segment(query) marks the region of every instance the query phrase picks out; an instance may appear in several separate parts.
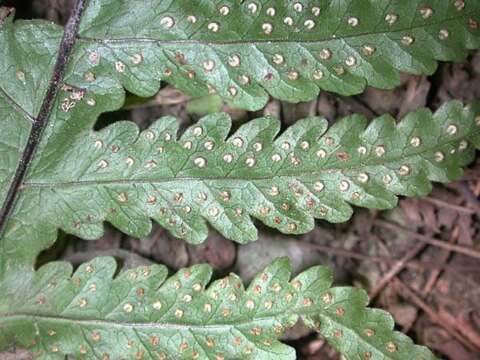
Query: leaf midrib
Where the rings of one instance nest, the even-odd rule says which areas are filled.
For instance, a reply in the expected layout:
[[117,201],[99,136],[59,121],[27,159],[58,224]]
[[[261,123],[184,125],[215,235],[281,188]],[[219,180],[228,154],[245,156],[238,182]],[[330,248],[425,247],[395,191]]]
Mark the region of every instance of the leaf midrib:
[[204,325],[192,324],[178,324],[163,322],[164,323],[152,322],[132,322],[97,319],[78,319],[70,317],[42,315],[25,313],[18,313],[0,314],[0,323],[18,320],[19,321],[40,321],[62,323],[73,324],[87,327],[90,326],[96,326],[120,328],[126,328],[130,330],[145,329],[152,329],[160,331],[164,330],[187,331],[193,330],[198,332],[202,331],[206,332],[217,331],[226,331],[230,329],[236,329],[251,324],[257,325],[263,321],[268,322],[277,317],[293,315],[300,316],[318,315],[327,319],[334,323],[340,328],[345,328],[358,335],[359,340],[368,346],[380,352],[388,359],[392,359],[386,351],[365,340],[357,331],[354,327],[350,327],[345,324],[339,322],[332,316],[325,312],[323,308],[316,308],[304,311],[279,312],[268,316],[258,317],[229,324],[208,324]]
[[30,122],[33,123],[35,122],[35,118],[16,102],[1,86],[0,89],[0,98],[4,99],[7,104],[14,110]]
[[[160,177],[153,179],[147,179],[139,178],[130,180],[124,179],[102,180],[91,180],[48,182],[24,182],[19,190],[24,191],[37,188],[52,188],[87,187],[96,185],[135,184],[160,184],[172,182],[191,181],[247,181],[245,182],[268,180],[272,181],[281,178],[299,178],[337,172],[354,171],[360,171],[366,167],[386,166],[392,163],[397,163],[402,161],[408,164],[408,158],[414,157],[439,150],[448,145],[459,141],[468,137],[475,137],[480,134],[480,128],[474,128],[474,130],[462,136],[459,136],[444,142],[435,144],[435,146],[424,148],[421,150],[413,152],[406,156],[399,156],[388,158],[379,158],[380,161],[374,161],[370,163],[361,162],[357,165],[348,167],[335,167],[320,169],[317,171],[311,171],[295,172],[291,174],[287,174],[252,177],[211,176],[195,177]],[[374,154],[366,155],[367,156],[374,156]],[[340,149],[337,148],[333,153]]]
[[47,315],[41,315],[33,313],[19,312],[8,313],[4,314],[0,313],[0,323],[18,320],[19,321],[32,320],[47,321],[65,323],[72,323],[86,326],[89,325],[95,325],[134,328],[147,328],[173,330],[203,329],[210,330],[214,330],[218,329],[223,331],[227,328],[235,328],[247,325],[251,323],[255,324],[259,322],[268,321],[282,316],[286,317],[291,315],[304,316],[318,314],[321,309],[310,309],[307,311],[284,311],[272,314],[268,316],[255,317],[255,318],[236,322],[221,324],[179,324],[164,322],[132,322],[90,318],[91,319],[80,319],[71,317]]
[[36,154],[36,151],[41,141],[43,131],[48,124],[51,111],[59,89],[63,80],[64,73],[76,41],[76,35],[79,29],[81,17],[87,0],[77,0],[72,8],[71,13],[64,30],[53,72],[41,104],[38,114],[35,118],[29,134],[28,139],[16,168],[4,201],[0,208],[0,239],[4,231],[10,215],[16,204],[17,195],[20,188],[29,169],[30,165]]

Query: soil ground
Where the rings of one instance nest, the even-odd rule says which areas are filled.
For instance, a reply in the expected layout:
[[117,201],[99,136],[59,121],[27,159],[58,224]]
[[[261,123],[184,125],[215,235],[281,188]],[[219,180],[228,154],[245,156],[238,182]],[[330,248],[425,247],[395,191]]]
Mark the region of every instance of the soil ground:
[[[349,223],[334,225],[318,221],[314,231],[302,236],[285,236],[260,226],[260,240],[250,245],[239,247],[211,230],[208,240],[200,246],[192,246],[174,238],[157,226],[147,239],[134,239],[108,227],[105,237],[97,241],[85,241],[64,235],[53,248],[43,254],[39,262],[62,259],[78,264],[100,254],[114,255],[129,266],[152,261],[164,263],[172,270],[206,261],[216,269],[217,277],[234,270],[246,281],[270,259],[289,254],[296,273],[314,264],[328,264],[334,267],[336,274],[336,283],[364,287],[371,296],[373,305],[389,311],[394,315],[398,329],[405,332],[417,342],[428,346],[444,359],[461,360],[480,359],[480,158],[466,170],[460,181],[445,185],[435,184],[433,192],[426,198],[400,199],[399,208],[386,212],[357,209]],[[272,114],[280,118],[284,127],[305,116],[323,115],[331,122],[356,111],[371,119],[386,112],[398,118],[420,106],[426,106],[434,110],[447,100],[458,99],[465,102],[480,98],[480,52],[470,54],[468,60],[458,64],[442,64],[432,77],[403,76],[401,86],[392,91],[382,91],[369,88],[364,94],[349,98],[323,92],[316,100],[307,103],[291,104],[273,100],[261,111],[252,113],[231,109],[223,105],[222,110],[230,113],[237,125],[263,114]],[[143,128],[162,115],[175,115],[186,126],[198,120],[199,116],[192,113],[195,103],[167,85],[153,100],[106,115],[99,122],[99,127],[120,119],[132,119]],[[297,325],[284,339],[296,348],[299,359],[340,359],[339,355],[320,337]],[[66,19],[72,0],[34,0],[30,1],[7,1],[3,3],[19,8],[18,16],[28,18],[45,18],[61,23]],[[0,359],[29,359],[28,353],[18,352],[0,354]]]

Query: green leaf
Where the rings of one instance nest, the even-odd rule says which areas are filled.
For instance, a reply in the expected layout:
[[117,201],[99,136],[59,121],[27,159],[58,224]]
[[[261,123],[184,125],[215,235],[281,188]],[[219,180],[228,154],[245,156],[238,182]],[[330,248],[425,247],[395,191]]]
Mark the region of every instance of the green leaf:
[[[61,36],[61,30],[58,26],[45,22],[33,22],[17,21],[13,26],[12,21],[13,15],[9,15],[3,24],[0,19],[0,47],[2,51],[2,60],[0,64],[0,164],[0,203],[4,202],[9,185],[28,139],[28,135],[35,115],[39,112],[52,72]],[[0,12],[5,8],[0,8]]]
[[[72,270],[69,264],[58,262],[45,265],[36,272],[32,286],[20,289],[0,307],[0,346],[13,342],[29,349],[41,359],[63,359],[66,354],[76,358],[119,359],[295,359],[295,351],[277,340],[287,328],[291,327],[301,318],[309,325],[317,330],[334,346],[350,358],[375,359],[436,359],[427,348],[414,345],[408,337],[392,330],[394,321],[387,313],[374,309],[365,309],[367,299],[364,290],[349,288],[331,288],[331,272],[325,267],[313,267],[289,282],[291,269],[287,259],[277,259],[255,278],[246,290],[237,275],[232,274],[209,285],[212,269],[204,264],[181,270],[168,279],[166,267],[156,265],[124,271],[115,277],[116,265],[112,258],[97,258],[81,266],[71,275]],[[22,273],[9,280],[22,284]]]
[[[459,177],[460,169],[473,157],[473,146],[454,154],[448,152],[464,141],[477,141],[474,119],[478,114],[477,104],[464,110],[459,103],[451,103],[442,109],[431,124],[425,125],[431,117],[427,110],[416,112],[397,129],[388,116],[377,120],[365,130],[366,120],[355,116],[339,122],[321,138],[316,138],[327,129],[322,119],[308,119],[298,123],[272,142],[279,129],[279,122],[271,118],[254,120],[237,131],[243,142],[242,148],[234,145],[236,134],[229,137],[230,121],[225,115],[212,115],[199,123],[206,130],[197,138],[191,129],[177,141],[177,122],[170,118],[160,120],[139,135],[139,129],[133,123],[121,122],[99,132],[91,131],[99,114],[121,108],[125,97],[124,86],[135,95],[150,96],[158,89],[164,70],[167,51],[148,39],[131,43],[88,40],[88,36],[111,36],[117,38],[140,31],[141,38],[161,34],[173,41],[173,33],[165,32],[162,17],[170,11],[180,11],[178,6],[192,10],[190,2],[152,2],[150,7],[139,3],[129,9],[124,1],[89,1],[86,5],[83,0],[77,2],[71,26],[67,26],[62,43],[62,29],[55,25],[38,21],[13,21],[13,14],[1,18],[0,37],[3,59],[0,65],[0,152],[6,156],[0,156],[0,231],[1,235],[0,270],[31,266],[38,254],[54,242],[59,228],[87,239],[95,239],[103,234],[103,221],[108,221],[126,233],[141,237],[149,233],[152,219],[193,244],[205,240],[208,222],[227,237],[241,243],[256,240],[255,218],[283,232],[302,233],[311,230],[316,217],[336,222],[348,220],[352,211],[350,204],[375,208],[390,208],[396,203],[395,194],[418,195],[428,193],[431,180],[447,181]],[[477,14],[477,3],[469,2],[461,9],[440,1],[432,5],[433,18],[417,20],[448,26],[451,35],[431,52],[424,53],[438,41],[419,41],[429,34],[421,25],[411,28],[423,34],[408,48],[421,58],[426,68],[434,69],[433,54],[464,57],[466,47],[474,47],[478,33],[469,19]],[[299,36],[324,38],[336,17],[324,15],[343,8],[343,2],[324,2],[314,32],[293,32],[289,41],[300,43]],[[198,57],[206,54],[199,45],[209,12],[218,21],[217,4],[199,3],[193,28],[200,26],[194,48]],[[256,16],[239,14],[254,8],[251,1],[229,5],[231,13],[251,26],[243,29],[253,31],[258,24],[251,21],[267,10],[258,2]],[[416,3],[408,1],[384,11],[399,13],[398,22],[388,27],[400,33],[410,11],[419,12]],[[368,24],[361,15],[359,26],[338,31],[337,38],[346,31],[345,39],[355,39],[354,34]],[[418,149],[409,145],[408,126],[413,126],[423,139]],[[458,133],[446,138],[444,126],[460,120]],[[292,17],[296,22],[313,9],[304,1],[302,10]],[[182,88],[196,89],[188,77],[184,81],[176,80],[175,84]],[[298,83],[302,94],[308,94],[309,84],[301,77]],[[411,173],[405,176],[397,175],[401,165],[411,166]],[[67,62],[66,68],[54,69],[54,57]],[[432,159],[437,151],[444,152],[445,160],[437,163]],[[224,27],[212,35],[217,41],[227,34]],[[417,66],[419,62],[412,57],[398,64]],[[277,3],[276,19],[288,15]],[[387,153],[379,158],[374,151],[382,144]],[[356,149],[364,142],[368,150],[364,157]],[[363,184],[358,177],[366,170],[369,182]],[[256,68],[253,63],[243,62],[239,69]],[[209,139],[215,143],[212,152],[204,147]],[[175,48],[189,44],[177,40],[172,43]],[[324,147],[326,158],[315,156]],[[232,153],[232,162],[225,162],[224,156]],[[288,86],[287,93],[298,94],[294,88]],[[257,97],[250,102],[255,107],[260,104]],[[192,149],[184,147],[190,136]],[[306,151],[302,148],[304,140],[309,143]],[[453,19],[446,23],[436,17]],[[238,37],[233,30],[228,32],[234,38]],[[440,143],[431,134],[440,135]],[[262,89],[252,82],[252,89]],[[347,8],[353,13],[357,5]],[[372,10],[365,17],[378,13]],[[274,89],[283,89],[281,82]],[[271,38],[260,33],[261,39]],[[231,21],[238,28],[240,22]],[[263,46],[274,46],[264,41]],[[382,179],[391,179],[386,185]]]
[[214,113],[221,111],[222,103],[221,98],[216,95],[211,95],[202,97],[190,99],[186,105],[186,111],[191,114],[197,114],[202,116]]
[[[286,233],[305,233],[313,228],[315,218],[336,222],[346,221],[352,214],[351,205],[382,209],[395,207],[397,195],[426,195],[431,189],[430,181],[451,181],[461,176],[461,167],[472,161],[478,141],[480,105],[476,103],[465,108],[458,102],[449,102],[433,116],[426,108],[415,111],[398,124],[389,116],[380,117],[369,124],[362,116],[354,115],[339,121],[328,130],[325,119],[313,118],[301,120],[278,136],[280,123],[271,117],[252,120],[230,135],[231,120],[224,114],[209,115],[181,134],[177,134],[178,122],[170,117],[160,119],[142,133],[133,122],[118,122],[98,132],[91,129],[100,113],[121,106],[124,92],[108,73],[97,72],[94,77],[75,60],[65,76],[64,85],[58,93],[49,120],[26,177],[22,184],[2,242],[4,263],[13,262],[10,266],[33,263],[36,255],[55,241],[57,228],[87,239],[94,239],[103,235],[103,222],[108,221],[126,233],[139,237],[149,235],[152,218],[177,236],[193,243],[203,242],[208,232],[207,222],[227,237],[241,243],[256,240],[257,233],[253,218]],[[9,22],[0,33],[0,41],[9,45],[4,70],[14,78],[2,78],[1,86],[7,95],[1,115],[6,129],[0,136],[9,160],[1,166],[5,184],[9,182],[26,141],[31,115],[26,117],[19,107],[35,114],[39,99],[29,97],[30,92],[40,97],[34,90],[43,75],[33,64],[35,58],[25,53],[48,54],[53,44],[58,45],[58,28],[50,25],[56,35],[32,46],[29,38],[33,23]],[[15,68],[25,69],[19,80]],[[19,68],[16,61],[20,56],[24,61]],[[50,69],[51,58],[44,68]],[[24,53],[17,54],[18,49],[26,49]]]
[[193,97],[215,92],[235,106],[250,109],[258,109],[265,105],[268,95],[291,102],[306,101],[315,98],[321,89],[348,95],[359,93],[368,85],[383,89],[392,88],[400,83],[399,71],[417,74],[433,74],[438,61],[463,60],[468,50],[480,47],[479,27],[480,3],[476,1],[414,0],[395,1],[361,0],[283,1],[263,0],[233,1],[152,0],[134,4],[126,0],[91,0],[85,12],[80,29],[77,56],[85,53],[96,54],[91,64],[84,67],[96,72],[101,71],[117,72],[116,77],[129,89],[146,95],[156,91],[159,80],[167,81]]
[[314,225],[314,218],[335,222],[345,221],[353,214],[351,205],[381,209],[393,208],[397,202],[397,195],[416,196],[429,194],[432,181],[448,182],[460,177],[463,166],[473,159],[480,132],[480,103],[464,108],[460,102],[449,102],[433,115],[427,109],[420,109],[410,114],[398,124],[388,115],[376,119],[367,125],[367,120],[359,115],[353,115],[339,121],[328,130],[326,120],[318,118],[302,119],[279,135],[280,121],[269,117],[251,120],[229,136],[231,123],[227,114],[216,114],[205,117],[179,135],[177,119],[170,117],[162,118],[142,132],[131,122],[116,123],[98,132],[89,130],[68,139],[68,149],[58,153],[55,142],[43,148],[22,187],[22,200],[33,205],[37,199],[42,199],[42,207],[30,206],[30,217],[52,229],[59,228],[87,239],[94,239],[102,235],[105,220],[127,233],[139,237],[148,235],[151,230],[150,217],[175,235],[192,243],[202,242],[208,234],[207,222],[226,237],[241,243],[256,240],[257,234],[254,218],[282,232],[298,234],[310,231]]
[[[251,317],[245,307],[256,286],[238,296],[244,303],[232,308],[231,323],[215,312],[207,319],[197,306],[218,286],[220,291],[234,291],[230,284],[215,283],[188,301],[186,273],[178,274],[181,287],[167,279],[164,267],[152,266],[133,279],[124,274],[112,279],[116,268],[111,259],[95,259],[91,271],[86,264],[72,278],[70,265],[55,262],[33,272],[36,256],[54,243],[59,228],[90,240],[101,236],[105,220],[135,237],[148,234],[152,218],[175,234],[197,244],[207,236],[207,222],[231,239],[244,242],[256,239],[254,217],[283,232],[300,233],[312,229],[314,218],[343,222],[352,214],[350,204],[384,209],[395,205],[396,195],[420,195],[429,191],[431,181],[447,181],[458,177],[478,146],[479,104],[448,103],[434,115],[423,108],[396,125],[390,117],[379,118],[367,127],[366,120],[358,115],[346,118],[327,130],[326,121],[318,118],[304,119],[278,136],[279,122],[271,118],[252,120],[231,135],[228,116],[220,114],[208,116],[179,136],[176,119],[163,118],[142,132],[131,122],[120,122],[100,131],[92,131],[99,114],[122,107],[126,89],[138,96],[153,96],[163,78],[191,94],[204,95],[214,87],[222,98],[235,105],[257,108],[266,102],[266,93],[293,101],[312,98],[320,87],[346,93],[359,92],[367,83],[384,88],[396,84],[399,70],[417,73],[432,73],[437,60],[462,59],[468,48],[478,47],[478,5],[468,2],[457,11],[458,4],[431,3],[432,16],[426,20],[410,15],[426,13],[414,2],[384,5],[378,13],[369,2],[324,2],[311,32],[297,30],[295,23],[310,27],[305,15],[311,4],[294,5],[293,27],[280,33],[281,22],[292,12],[276,2],[271,34],[260,15],[268,5],[258,2],[228,3],[232,29],[228,29],[217,14],[219,4],[202,2],[193,9],[191,1],[142,2],[78,0],[65,29],[42,21],[14,21],[11,11],[0,8],[0,127],[0,316],[0,345],[5,346],[15,340],[47,359],[63,358],[65,353],[82,356],[83,346],[100,358],[107,352],[119,358],[129,354],[149,356],[147,345],[158,322],[165,333],[158,340],[169,356],[187,341],[196,341],[199,357],[204,349],[192,328],[219,337],[227,358],[250,349],[221,340],[235,338],[226,328],[244,332],[258,358],[294,357],[291,349],[273,341],[276,323],[285,327],[301,316],[310,326],[324,325],[325,336],[345,353],[384,354],[401,359],[421,351],[424,358],[432,358],[428,350],[414,348],[404,336],[391,334],[391,320],[380,313],[366,311],[363,292],[331,289],[331,297],[324,292],[331,286],[323,269],[303,274],[306,288],[288,286],[289,270],[279,261],[269,270],[283,289],[275,300],[279,310],[268,318],[269,305],[261,311],[267,318]],[[367,45],[376,47],[369,59],[350,59],[352,49]],[[362,334],[360,321],[378,322],[378,338]],[[210,268],[196,267],[189,271],[205,284],[209,281]],[[188,31],[175,25],[193,19],[179,9],[200,11]],[[88,331],[98,329],[105,342],[92,349],[87,346],[98,337]],[[232,298],[211,299],[212,305],[225,306]],[[398,22],[385,26],[384,18],[396,13]],[[324,77],[316,83],[308,79],[319,69]],[[335,16],[349,9],[357,20]],[[156,294],[169,305],[156,310]],[[313,58],[315,54],[328,54],[331,50],[332,60]],[[246,84],[233,91],[231,87],[238,78]],[[164,30],[171,20],[164,16],[173,16],[172,34]],[[185,357],[192,357],[192,346],[188,342]],[[294,306],[286,305],[289,289]],[[92,278],[98,287],[83,286]],[[241,51],[238,67],[233,51]],[[357,4],[366,7],[356,16]],[[126,35],[136,37],[126,41],[119,38]],[[212,320],[214,328],[202,326]]]

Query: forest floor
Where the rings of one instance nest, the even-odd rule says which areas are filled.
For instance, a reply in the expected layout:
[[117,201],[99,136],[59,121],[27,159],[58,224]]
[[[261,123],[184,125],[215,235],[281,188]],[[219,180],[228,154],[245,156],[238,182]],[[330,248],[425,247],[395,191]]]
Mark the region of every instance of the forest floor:
[[[317,221],[314,231],[302,236],[287,236],[260,226],[259,241],[245,246],[238,246],[212,230],[207,241],[200,246],[193,246],[173,237],[156,225],[150,237],[143,239],[132,238],[108,227],[104,237],[96,241],[84,241],[64,234],[53,248],[42,255],[40,262],[61,259],[78,264],[96,256],[107,254],[115,256],[128,266],[154,262],[166,264],[172,271],[193,264],[207,262],[215,268],[218,277],[234,270],[247,282],[273,258],[289,255],[296,273],[314,264],[332,265],[336,274],[336,284],[364,287],[370,293],[372,305],[392,312],[399,330],[408,333],[416,342],[428,346],[444,359],[461,360],[480,359],[480,161],[480,157],[466,171],[459,181],[445,185],[435,184],[432,194],[424,198],[400,199],[397,209],[383,212],[357,209],[350,222],[338,225]],[[197,121],[200,113],[219,108],[231,114],[236,126],[250,119],[267,114],[280,118],[284,127],[304,117],[317,115],[325,117],[332,122],[352,113],[362,113],[369,119],[387,113],[399,118],[423,105],[435,110],[445,101],[457,99],[467,102],[480,98],[480,52],[471,54],[467,61],[457,64],[441,64],[433,77],[403,76],[401,86],[391,92],[368,88],[361,96],[345,97],[323,92],[315,101],[293,104],[271,100],[263,110],[252,113],[233,109],[212,99],[192,100],[168,86],[162,88],[157,96],[147,101],[130,100],[131,105],[119,111],[104,115],[99,122],[99,127],[121,119],[131,119],[144,128],[160,116],[173,115],[181,119],[183,128]],[[296,348],[299,359],[340,359],[339,355],[318,336],[297,325],[286,336],[285,341]],[[72,1],[50,0],[21,1],[20,17],[46,18],[62,24]],[[0,353],[0,359],[29,359],[29,355],[20,350],[14,354]],[[7,5],[20,6],[17,1],[5,1]]]

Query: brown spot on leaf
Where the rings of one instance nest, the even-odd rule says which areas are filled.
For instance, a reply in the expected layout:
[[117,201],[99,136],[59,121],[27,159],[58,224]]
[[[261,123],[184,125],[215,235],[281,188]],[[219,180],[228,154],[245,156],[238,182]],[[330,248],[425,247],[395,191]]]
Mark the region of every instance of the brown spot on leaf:
[[272,80],[274,76],[273,75],[272,73],[268,73],[264,76],[264,80],[268,81]]
[[176,62],[182,65],[186,65],[187,63],[186,59],[184,54],[180,52],[176,52],[175,55]]
[[349,156],[346,152],[342,151],[337,153],[337,156],[339,160],[344,161],[344,162],[349,160]]

